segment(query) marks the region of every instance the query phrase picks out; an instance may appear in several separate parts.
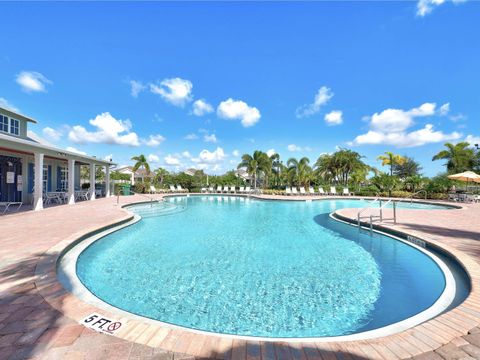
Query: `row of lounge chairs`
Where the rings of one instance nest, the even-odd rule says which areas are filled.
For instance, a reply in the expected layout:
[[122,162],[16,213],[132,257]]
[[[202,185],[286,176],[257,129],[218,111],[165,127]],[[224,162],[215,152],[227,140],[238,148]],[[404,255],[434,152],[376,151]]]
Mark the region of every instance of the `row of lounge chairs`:
[[154,185],[151,185],[150,188],[149,192],[150,194],[165,193],[183,193],[188,192],[188,189],[186,189],[182,188],[182,186],[178,184],[176,187],[173,185],[169,185],[169,189],[156,189]]
[[354,194],[350,192],[348,188],[343,188],[343,190],[341,194],[337,193],[336,188],[335,186],[330,187],[330,191],[328,193],[324,191],[325,190],[321,187],[318,188],[318,191],[315,191],[314,187],[310,186],[307,192],[305,188],[306,187],[300,187],[297,191],[297,187],[286,187],[285,192],[286,195],[343,195],[347,196],[354,195]]
[[255,191],[249,186],[240,186],[238,189],[234,186],[225,186],[217,185],[216,189],[212,186],[211,186],[207,188],[202,188],[201,191],[203,193],[232,193],[247,194],[252,193]]

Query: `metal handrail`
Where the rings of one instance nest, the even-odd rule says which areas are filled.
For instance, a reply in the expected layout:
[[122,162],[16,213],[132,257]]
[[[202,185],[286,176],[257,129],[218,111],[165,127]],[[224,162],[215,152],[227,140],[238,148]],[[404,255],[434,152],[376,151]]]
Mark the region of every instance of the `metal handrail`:
[[[165,200],[163,198],[159,199],[154,199],[154,198],[149,196],[145,194],[135,192],[130,189],[129,188],[129,192],[132,194],[139,195],[144,197],[150,200],[151,207],[152,205],[153,207],[153,203],[156,202],[165,202]],[[117,193],[117,206],[119,203],[120,193],[120,189]]]
[[[370,232],[372,235],[373,231],[373,225],[374,219],[378,218],[380,222],[383,222],[383,220],[393,220],[395,225],[396,223],[396,205],[397,201],[391,198],[386,201],[386,202],[382,204],[382,200],[380,197],[378,200],[380,205],[379,210],[379,215],[375,215],[371,214],[363,217],[360,216],[361,211],[357,215],[357,220],[359,230],[361,227],[361,219],[364,218],[369,218],[369,224]],[[390,203],[394,204],[393,205],[393,218],[389,219],[384,219],[383,216],[383,209]],[[362,211],[366,209],[368,208],[363,208]]]
[[413,197],[418,194],[423,192],[425,195],[424,199],[427,200],[427,198],[428,194],[426,190],[422,189],[408,196],[407,199],[410,198],[410,203],[414,202],[413,201]]

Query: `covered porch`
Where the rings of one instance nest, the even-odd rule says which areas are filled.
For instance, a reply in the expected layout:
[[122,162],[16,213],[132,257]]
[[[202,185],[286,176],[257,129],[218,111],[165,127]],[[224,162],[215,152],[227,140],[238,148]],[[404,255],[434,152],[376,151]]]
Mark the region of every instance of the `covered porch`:
[[[43,145],[26,139],[14,138],[0,134],[0,205],[0,213],[21,208],[30,208],[36,211],[41,210],[46,206],[65,204],[74,204],[78,201],[85,200],[92,201],[101,196],[109,197],[112,193],[111,188],[113,184],[110,181],[111,162]],[[81,174],[88,173],[88,179],[82,179]],[[96,175],[101,172],[101,176]]]

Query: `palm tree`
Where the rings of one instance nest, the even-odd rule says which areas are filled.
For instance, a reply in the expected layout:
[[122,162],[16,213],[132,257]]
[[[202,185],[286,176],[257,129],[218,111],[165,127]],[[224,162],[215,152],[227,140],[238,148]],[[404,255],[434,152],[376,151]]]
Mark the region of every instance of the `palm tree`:
[[387,151],[386,153],[385,151],[385,155],[381,155],[377,157],[377,160],[381,160],[382,162],[382,166],[389,165],[390,167],[390,176],[393,176],[393,170],[395,165],[400,165],[404,163],[405,162],[405,158],[403,156],[392,153]]
[[287,162],[288,169],[289,169],[299,185],[308,186],[310,179],[310,174],[312,170],[309,164],[310,160],[306,157],[304,157],[299,160],[294,158],[290,158]]
[[165,169],[163,168],[158,168],[155,172],[155,180],[158,184],[162,185],[165,177],[170,173]]
[[265,173],[271,168],[271,163],[269,158],[267,154],[261,151],[255,150],[252,156],[248,154],[244,154],[240,163],[237,168],[245,168],[249,175],[252,177],[254,190],[256,189],[257,179],[262,171]]
[[403,179],[408,178],[406,177],[416,176],[420,175],[421,169],[422,171],[422,166],[412,158],[407,156],[404,156],[404,162],[401,164],[394,164],[393,169],[393,173]]
[[[133,167],[133,172],[135,172],[139,169],[141,168],[144,169],[147,174],[150,174],[150,167],[145,156],[143,154],[136,156],[135,156],[130,159],[136,161],[135,165]],[[141,175],[142,180],[142,184],[144,181],[144,175],[142,171],[142,177]]]
[[432,159],[432,161],[441,160],[447,160],[446,165],[448,173],[457,173],[472,169],[475,161],[475,154],[473,149],[469,148],[469,142],[461,142],[456,144],[448,143],[443,144],[447,149],[441,151],[435,155]]

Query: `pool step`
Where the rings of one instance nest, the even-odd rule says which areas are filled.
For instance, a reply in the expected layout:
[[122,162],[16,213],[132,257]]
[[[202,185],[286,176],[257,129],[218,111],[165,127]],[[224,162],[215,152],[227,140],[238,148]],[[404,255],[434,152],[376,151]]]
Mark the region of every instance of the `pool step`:
[[184,206],[170,204],[158,203],[157,204],[141,206],[132,208],[133,212],[134,212],[143,218],[162,216],[174,214],[184,211],[187,208]]

